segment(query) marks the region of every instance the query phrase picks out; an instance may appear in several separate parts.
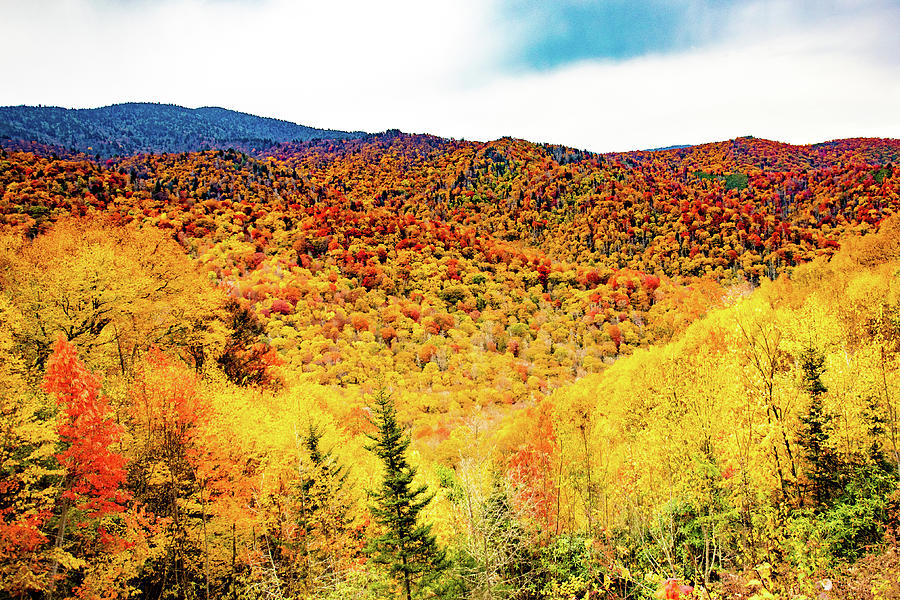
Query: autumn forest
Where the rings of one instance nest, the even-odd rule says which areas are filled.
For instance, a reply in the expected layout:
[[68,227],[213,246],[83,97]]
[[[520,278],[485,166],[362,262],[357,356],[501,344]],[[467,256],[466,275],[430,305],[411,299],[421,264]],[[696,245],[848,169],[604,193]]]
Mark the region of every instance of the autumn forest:
[[0,154],[0,599],[352,599],[399,598],[544,600],[686,598],[899,598],[900,590],[900,215],[900,140],[866,138],[797,146],[747,137],[683,148],[602,154],[509,138],[476,142],[389,131],[290,141],[246,137],[226,146],[178,139],[179,151],[121,152],[125,142],[104,145],[104,153],[37,140],[3,138]]

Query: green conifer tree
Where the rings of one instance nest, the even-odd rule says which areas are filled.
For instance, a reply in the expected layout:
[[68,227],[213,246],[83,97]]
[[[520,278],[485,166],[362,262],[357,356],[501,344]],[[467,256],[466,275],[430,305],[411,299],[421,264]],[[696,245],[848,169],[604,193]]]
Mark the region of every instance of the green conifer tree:
[[352,549],[341,541],[347,534],[349,523],[348,515],[352,500],[347,489],[348,469],[340,464],[334,456],[331,449],[323,450],[320,444],[323,432],[311,423],[303,442],[311,462],[309,473],[301,477],[300,487],[302,508],[299,525],[310,536],[318,538],[318,543],[308,549],[309,555],[305,559],[318,566],[314,570],[323,571],[326,577],[320,575],[319,579],[330,579],[335,577],[341,562],[342,555],[349,555]]
[[823,509],[839,489],[840,463],[837,454],[831,446],[830,438],[832,429],[831,423],[832,417],[826,410],[824,404],[824,395],[827,391],[820,378],[825,371],[823,355],[815,349],[809,348],[804,351],[800,358],[803,372],[803,386],[810,397],[810,403],[807,412],[800,416],[801,425],[800,430],[799,443],[803,450],[808,465],[806,470],[811,493],[817,509]]
[[383,534],[371,540],[368,549],[375,562],[386,566],[390,574],[402,588],[406,600],[411,600],[414,589],[419,591],[448,566],[447,558],[431,533],[431,525],[419,523],[419,515],[432,499],[425,485],[417,486],[413,485],[416,469],[410,466],[405,454],[411,441],[398,425],[393,398],[382,389],[375,396],[372,408],[377,433],[368,437],[373,441],[367,448],[382,460],[384,471],[380,489],[370,492],[375,503],[370,507],[374,520],[384,528]]
[[331,449],[323,449],[321,442],[323,434],[321,429],[310,422],[307,434],[299,437],[302,447],[299,479],[294,483],[291,501],[296,527],[287,529],[291,535],[287,537],[279,537],[284,531],[279,523],[274,523],[271,535],[277,540],[273,559],[280,563],[280,573],[287,592],[305,597],[317,594],[341,578],[347,562],[358,549],[351,540],[349,512],[352,506],[352,499],[347,488],[348,469],[340,464]]

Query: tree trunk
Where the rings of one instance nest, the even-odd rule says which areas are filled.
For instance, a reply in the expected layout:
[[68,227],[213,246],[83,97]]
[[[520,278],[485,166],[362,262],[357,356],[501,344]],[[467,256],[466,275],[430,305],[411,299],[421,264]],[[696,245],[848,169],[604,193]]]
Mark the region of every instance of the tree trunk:
[[[67,521],[68,513],[70,509],[70,502],[66,499],[63,504],[60,519],[54,544],[54,548],[57,554],[60,551],[64,538]],[[55,590],[56,580],[59,566],[59,562],[58,558],[54,557],[51,568],[49,584],[46,594],[47,600],[52,600],[53,594]]]
[[402,561],[404,568],[404,584],[405,596],[406,600],[411,600],[411,585],[409,572],[406,569],[407,564],[407,560],[406,556],[403,556]]

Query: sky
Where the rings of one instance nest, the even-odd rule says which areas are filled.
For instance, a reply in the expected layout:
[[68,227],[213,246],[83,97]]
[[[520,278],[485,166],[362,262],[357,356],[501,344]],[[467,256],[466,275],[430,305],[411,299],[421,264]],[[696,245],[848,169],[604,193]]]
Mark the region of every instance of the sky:
[[218,106],[317,127],[375,132],[390,129],[483,141],[509,136],[603,152],[718,141],[748,135],[795,143],[811,143],[846,137],[900,137],[900,0],[368,0],[0,0],[1,74],[0,105],[48,105],[82,109],[130,101],[151,101],[192,107]]

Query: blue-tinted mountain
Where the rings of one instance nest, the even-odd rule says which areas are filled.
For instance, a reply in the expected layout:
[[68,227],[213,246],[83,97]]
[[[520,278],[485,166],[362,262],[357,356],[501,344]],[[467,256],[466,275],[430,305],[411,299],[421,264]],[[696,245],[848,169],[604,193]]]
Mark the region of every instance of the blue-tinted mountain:
[[126,103],[91,109],[22,106],[0,107],[0,144],[6,147],[29,147],[58,149],[63,152],[79,152],[104,156],[182,152],[216,148],[234,148],[250,152],[267,148],[279,143],[317,139],[341,139],[359,137],[364,133],[319,129],[277,119],[260,117],[240,112],[214,107],[191,109],[175,105],[146,103]]

